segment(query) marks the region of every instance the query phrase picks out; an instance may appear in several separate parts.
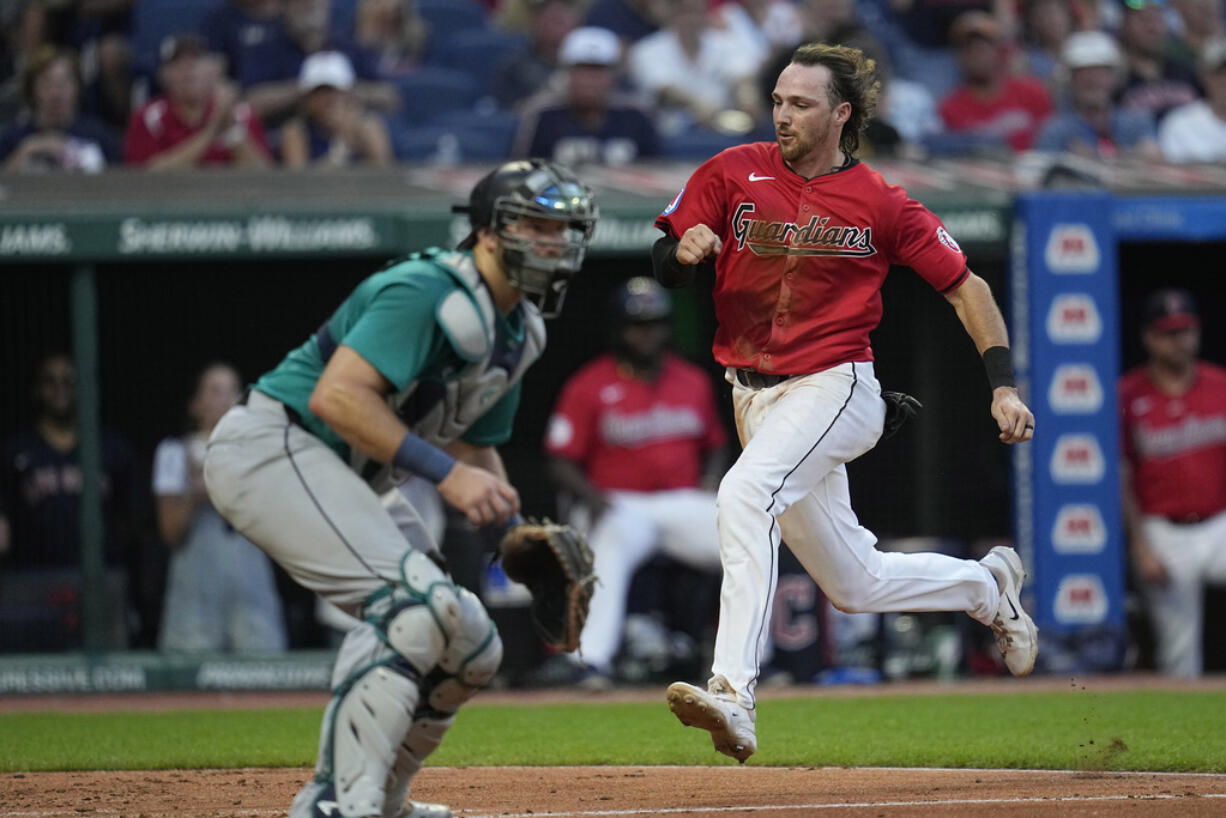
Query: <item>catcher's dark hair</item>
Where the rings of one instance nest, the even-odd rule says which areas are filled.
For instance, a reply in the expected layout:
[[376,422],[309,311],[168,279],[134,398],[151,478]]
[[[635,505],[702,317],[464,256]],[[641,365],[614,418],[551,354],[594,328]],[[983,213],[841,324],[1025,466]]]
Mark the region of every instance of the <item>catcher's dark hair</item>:
[[841,133],[840,148],[849,155],[854,155],[859,147],[861,135],[875,111],[881,87],[876,75],[876,63],[858,48],[822,43],[808,43],[798,47],[792,54],[791,63],[808,66],[823,65],[830,71],[831,79],[827,91],[829,102],[832,108],[844,102],[850,103],[851,113]]

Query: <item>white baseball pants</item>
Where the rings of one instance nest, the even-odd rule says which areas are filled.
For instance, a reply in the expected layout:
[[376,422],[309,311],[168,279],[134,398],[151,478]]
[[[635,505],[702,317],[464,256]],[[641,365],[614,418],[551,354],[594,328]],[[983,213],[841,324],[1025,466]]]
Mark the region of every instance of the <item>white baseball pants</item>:
[[696,489],[679,489],[652,493],[621,491],[609,492],[610,505],[590,533],[589,542],[595,558],[595,572],[599,581],[591,601],[590,612],[581,636],[582,661],[607,673],[620,647],[626,616],[626,603],[631,581],[636,570],[655,553],[663,553],[691,567],[715,571],[721,566],[717,538],[715,493]]
[[846,612],[964,611],[985,625],[993,621],[1000,594],[993,575],[980,563],[933,553],[882,553],[875,548],[876,537],[861,525],[851,507],[845,464],[872,448],[881,435],[885,410],[871,362],[846,363],[819,373],[791,378],[771,388],[755,389],[741,385],[730,370],[735,416],[743,452],[722,481],[718,493],[719,546],[724,570],[719,621],[712,673],[728,681],[743,707],[753,708],[760,659],[765,648],[778,573],[778,551],[782,539],[835,606]]
[[1164,587],[1146,586],[1144,590],[1155,633],[1157,665],[1162,672],[1185,678],[1198,677],[1203,671],[1204,584],[1226,582],[1226,511],[1197,524],[1177,525],[1161,517],[1146,517],[1142,523],[1144,533],[1155,557],[1165,568],[1170,582]]

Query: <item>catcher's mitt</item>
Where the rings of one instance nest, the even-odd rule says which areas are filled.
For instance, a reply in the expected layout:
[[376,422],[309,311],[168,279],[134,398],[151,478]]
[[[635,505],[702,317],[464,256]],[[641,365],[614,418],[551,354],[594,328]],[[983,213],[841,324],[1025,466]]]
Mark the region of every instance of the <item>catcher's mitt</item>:
[[880,394],[886,405],[886,412],[882,434],[879,440],[886,440],[892,436],[909,420],[917,414],[922,405],[915,397],[900,392],[886,391]]
[[513,527],[502,539],[499,548],[504,572],[509,579],[527,585],[533,597],[530,612],[533,622],[542,638],[551,646],[559,650],[569,652],[578,649],[582,629],[587,617],[596,579],[593,569],[594,557],[584,537],[572,528],[546,519],[539,522],[531,520]]

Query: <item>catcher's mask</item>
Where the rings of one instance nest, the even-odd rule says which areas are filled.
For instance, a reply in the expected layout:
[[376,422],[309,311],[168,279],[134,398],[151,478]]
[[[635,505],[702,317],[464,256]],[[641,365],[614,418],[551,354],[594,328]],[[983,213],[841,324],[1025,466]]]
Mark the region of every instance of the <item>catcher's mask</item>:
[[[571,278],[580,271],[599,211],[591,190],[561,165],[540,159],[506,162],[481,179],[473,188],[468,205],[454,206],[453,211],[469,214],[472,231],[458,246],[460,250],[475,247],[479,229],[486,228],[493,230],[501,245],[501,260],[510,282],[549,319],[559,313]],[[566,225],[555,240],[521,235],[513,225],[526,217],[560,221]]]

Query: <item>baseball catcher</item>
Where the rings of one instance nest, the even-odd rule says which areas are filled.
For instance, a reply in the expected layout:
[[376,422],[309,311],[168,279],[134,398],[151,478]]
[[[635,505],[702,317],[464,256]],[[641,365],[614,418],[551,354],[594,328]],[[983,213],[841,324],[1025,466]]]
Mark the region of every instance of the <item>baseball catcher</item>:
[[507,577],[528,587],[532,595],[530,614],[537,631],[547,644],[558,650],[571,652],[579,647],[581,633],[587,617],[596,579],[593,569],[594,557],[584,537],[573,528],[546,519],[540,522],[529,520],[512,527],[500,541],[499,554]]

